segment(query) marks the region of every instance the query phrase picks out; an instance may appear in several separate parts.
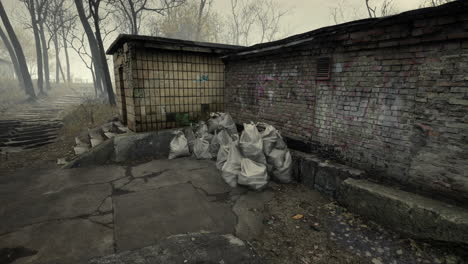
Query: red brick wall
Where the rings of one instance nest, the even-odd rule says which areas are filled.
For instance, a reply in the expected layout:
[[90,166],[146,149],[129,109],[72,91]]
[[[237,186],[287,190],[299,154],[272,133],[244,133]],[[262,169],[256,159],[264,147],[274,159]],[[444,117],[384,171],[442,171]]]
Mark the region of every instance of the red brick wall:
[[[466,8],[459,10],[449,10],[451,15],[441,12],[427,19],[427,15],[399,17],[389,21],[385,20],[375,27],[319,37],[311,42],[277,50],[229,57],[226,61],[226,84],[225,99],[226,111],[231,113],[237,122],[265,121],[280,129],[283,135],[314,143],[319,146],[316,150],[331,149],[346,163],[370,171],[372,176],[393,180],[420,190],[464,201],[468,200],[468,14]],[[330,57],[332,61],[332,75],[329,81],[316,81],[316,60],[321,57]]]

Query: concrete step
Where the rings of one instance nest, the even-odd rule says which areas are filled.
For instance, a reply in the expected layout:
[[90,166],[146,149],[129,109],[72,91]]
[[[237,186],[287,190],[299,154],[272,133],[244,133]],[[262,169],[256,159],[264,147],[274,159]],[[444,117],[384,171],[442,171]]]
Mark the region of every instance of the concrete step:
[[400,232],[415,238],[433,240],[468,245],[468,210],[461,208],[439,201],[390,187],[375,183],[362,179],[356,179],[348,178],[341,183],[340,190],[337,196],[338,201],[345,206],[352,212],[362,215],[383,225]]

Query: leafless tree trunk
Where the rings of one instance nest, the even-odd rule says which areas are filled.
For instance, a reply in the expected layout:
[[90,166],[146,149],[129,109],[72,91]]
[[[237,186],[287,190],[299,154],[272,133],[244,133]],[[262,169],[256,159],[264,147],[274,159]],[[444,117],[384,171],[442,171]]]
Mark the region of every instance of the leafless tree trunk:
[[56,61],[55,68],[56,72],[55,73],[55,82],[58,84],[60,81],[60,51],[57,34],[56,32],[53,36],[53,41],[55,52],[55,63]]
[[47,0],[40,0],[43,2],[39,2],[38,9],[38,18],[39,32],[43,57],[45,84],[46,90],[51,90],[50,79],[49,57],[48,50],[48,44],[46,40],[45,33],[45,29],[44,25],[45,21],[45,17],[47,16],[47,9],[45,6],[45,4]]
[[31,23],[33,31],[35,43],[36,52],[37,72],[38,79],[37,84],[40,94],[46,94],[44,93],[43,84],[43,60],[41,45],[38,26],[36,15],[36,13],[35,0],[27,0],[25,3],[31,17]]
[[67,72],[67,79],[66,79],[68,83],[71,83],[71,76],[70,61],[68,49],[67,39],[66,41],[67,35],[65,32],[66,32],[65,27],[62,27],[62,38],[64,51],[65,55],[65,59]]
[[16,56],[18,61],[18,65],[20,69],[23,80],[24,85],[26,94],[30,96],[31,99],[35,99],[36,97],[32,81],[27,65],[23,50],[21,46],[5,11],[2,1],[0,1],[0,17],[8,34],[11,43],[14,48]]
[[112,106],[116,104],[115,97],[113,90],[106,58],[105,57],[102,41],[100,34],[99,25],[100,20],[98,10],[99,12],[99,8],[100,0],[90,0],[89,5],[92,17],[93,18],[96,31],[96,35],[94,34],[86,15],[82,0],[74,0],[78,13],[81,22],[85,31],[93,58],[93,62],[96,68],[96,76],[102,77],[102,82],[107,92],[109,102]]
[[18,63],[16,55],[10,42],[8,38],[2,28],[0,26],[0,37],[2,40],[8,52],[12,63],[14,68],[15,74],[19,83],[21,88],[24,89],[24,85],[23,80],[20,69]]
[[[196,38],[197,41],[201,40],[200,39],[200,35],[203,24],[202,21],[203,16],[203,12],[205,8],[207,5],[207,0],[200,0],[200,3],[197,18]],[[211,0],[208,4],[209,5],[211,4]]]

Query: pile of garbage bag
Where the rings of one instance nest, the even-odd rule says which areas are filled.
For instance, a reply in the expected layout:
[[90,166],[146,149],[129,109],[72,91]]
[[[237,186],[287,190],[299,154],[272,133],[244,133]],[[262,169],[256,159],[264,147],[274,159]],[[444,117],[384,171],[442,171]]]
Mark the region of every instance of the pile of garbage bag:
[[175,135],[170,144],[170,150],[169,159],[180,157],[192,156],[198,159],[211,159],[216,160],[216,167],[222,172],[222,176],[226,183],[232,187],[239,185],[244,185],[256,190],[260,190],[266,186],[270,178],[282,183],[288,183],[292,181],[291,171],[292,161],[291,155],[278,130],[266,123],[256,123],[245,124],[240,137],[232,117],[226,113],[212,113],[210,118],[207,122],[201,121],[196,125],[174,132]]

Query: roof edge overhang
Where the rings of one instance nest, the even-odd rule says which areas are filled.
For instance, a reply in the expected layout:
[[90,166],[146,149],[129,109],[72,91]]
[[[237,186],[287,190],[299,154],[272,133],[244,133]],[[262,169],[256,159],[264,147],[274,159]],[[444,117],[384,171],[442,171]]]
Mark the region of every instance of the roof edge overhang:
[[205,42],[201,42],[185,40],[139,35],[120,34],[109,47],[106,52],[106,54],[111,55],[113,54],[121,47],[126,43],[134,43],[144,48],[177,51],[182,51],[202,53],[206,53],[223,54],[231,52],[245,47],[243,46],[230,45],[222,44]]

